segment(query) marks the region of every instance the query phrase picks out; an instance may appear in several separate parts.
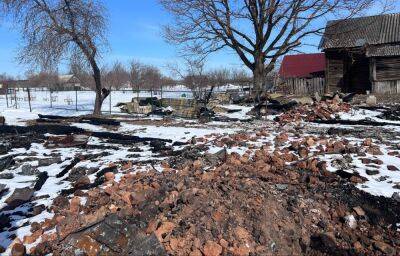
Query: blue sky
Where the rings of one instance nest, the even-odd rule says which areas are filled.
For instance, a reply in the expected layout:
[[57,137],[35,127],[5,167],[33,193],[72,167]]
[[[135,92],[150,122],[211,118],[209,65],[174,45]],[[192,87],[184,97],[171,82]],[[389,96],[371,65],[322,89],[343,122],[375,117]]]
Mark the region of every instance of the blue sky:
[[[108,9],[109,27],[108,35],[109,48],[103,55],[103,63],[111,63],[116,60],[126,63],[133,59],[137,59],[145,63],[155,65],[167,72],[166,65],[169,62],[179,62],[177,51],[177,47],[166,43],[161,36],[162,25],[168,23],[170,16],[162,9],[157,0],[106,0],[105,2]],[[9,21],[3,19],[0,23],[0,73],[7,73],[17,76],[23,77],[27,69],[27,66],[19,65],[15,58],[18,50],[20,37],[18,32]],[[213,67],[220,67],[225,66],[239,68],[241,64],[233,53],[228,52],[224,52],[215,55],[210,58],[208,62],[208,66]],[[61,67],[60,72],[65,71],[65,68]]]
[[[176,46],[167,44],[161,36],[161,29],[162,25],[167,23],[170,19],[169,15],[162,9],[157,0],[104,0],[108,9],[109,21],[109,29],[108,36],[110,47],[105,53],[103,57],[103,63],[111,63],[116,60],[126,63],[133,59],[139,60],[145,63],[155,65],[167,72],[165,65],[169,62],[179,61]],[[17,76],[23,77],[27,69],[26,66],[19,65],[15,59],[19,45],[20,38],[18,33],[9,21],[3,19],[0,23],[0,73],[7,73]],[[242,65],[237,57],[229,50],[214,54],[207,60],[207,66],[213,68],[221,67],[236,68],[242,67]],[[305,47],[301,49],[306,52],[319,51],[312,47]],[[318,44],[319,39],[317,38],[310,43]],[[64,72],[65,68],[61,67],[59,71]]]

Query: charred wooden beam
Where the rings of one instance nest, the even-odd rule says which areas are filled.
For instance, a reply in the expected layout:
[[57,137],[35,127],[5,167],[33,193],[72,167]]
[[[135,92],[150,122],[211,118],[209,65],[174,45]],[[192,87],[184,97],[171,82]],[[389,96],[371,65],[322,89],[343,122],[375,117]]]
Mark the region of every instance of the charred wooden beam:
[[313,123],[324,124],[332,124],[349,125],[353,125],[372,126],[400,126],[400,124],[384,122],[379,122],[367,120],[347,120],[333,119],[331,120],[316,120],[312,121]]
[[63,116],[51,115],[45,115],[39,114],[39,120],[42,121],[48,122],[65,121],[75,121],[81,123],[86,123],[94,125],[103,125],[120,126],[120,122],[112,119],[105,118],[92,116],[76,117]]
[[34,133],[41,134],[68,135],[66,134],[86,134],[95,137],[103,139],[111,140],[117,143],[136,143],[145,142],[160,141],[168,143],[172,143],[172,140],[168,139],[164,139],[144,137],[135,136],[116,133],[108,132],[98,132],[88,131],[78,127],[63,125],[47,125],[39,125],[21,126],[11,126],[7,125],[3,126],[0,130],[0,134],[30,134]]

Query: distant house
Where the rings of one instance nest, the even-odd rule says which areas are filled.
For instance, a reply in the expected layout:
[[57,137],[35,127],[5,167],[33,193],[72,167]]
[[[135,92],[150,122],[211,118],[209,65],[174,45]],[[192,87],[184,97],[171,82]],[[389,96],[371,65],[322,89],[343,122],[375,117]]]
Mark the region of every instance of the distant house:
[[393,94],[400,93],[400,14],[388,14],[382,15],[365,17],[342,20],[331,21],[327,23],[323,37],[320,44],[320,48],[325,52],[326,58],[326,75],[327,89],[332,92],[335,91],[365,93],[369,91],[380,94],[389,93]]
[[317,92],[321,94],[324,93],[324,89],[325,87],[324,83],[325,71],[325,53],[314,53],[310,54],[285,55],[280,66],[279,75],[281,87],[286,93],[297,94],[313,94]]
[[59,90],[73,90],[77,89],[80,90],[85,88],[81,88],[81,82],[75,75],[69,74],[67,75],[59,75],[57,84],[55,87]]

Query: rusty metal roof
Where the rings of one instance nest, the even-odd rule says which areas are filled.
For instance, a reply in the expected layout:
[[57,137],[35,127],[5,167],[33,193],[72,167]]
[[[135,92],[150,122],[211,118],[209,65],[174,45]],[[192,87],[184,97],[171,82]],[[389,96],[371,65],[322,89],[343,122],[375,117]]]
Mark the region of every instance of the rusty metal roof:
[[332,21],[328,22],[320,46],[322,49],[343,48],[362,47],[368,45],[390,44],[399,43],[400,41],[400,13],[395,14],[390,14],[364,17],[340,20]]
[[280,67],[279,75],[284,78],[293,78],[297,77],[304,78],[311,77],[313,73],[320,73],[325,71],[325,53],[311,53],[313,54],[308,54],[288,55],[284,56],[283,60]]

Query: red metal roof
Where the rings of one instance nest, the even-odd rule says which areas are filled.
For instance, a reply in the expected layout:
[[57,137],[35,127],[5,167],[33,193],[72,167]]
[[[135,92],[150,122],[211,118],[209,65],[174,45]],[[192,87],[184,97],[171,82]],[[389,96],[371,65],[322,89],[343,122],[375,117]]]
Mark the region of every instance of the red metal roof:
[[315,54],[310,54],[288,55],[284,56],[279,72],[279,75],[284,78],[297,77],[303,78],[310,77],[312,73],[320,73],[325,71],[325,53],[313,53]]

